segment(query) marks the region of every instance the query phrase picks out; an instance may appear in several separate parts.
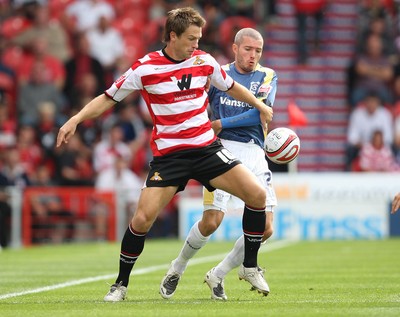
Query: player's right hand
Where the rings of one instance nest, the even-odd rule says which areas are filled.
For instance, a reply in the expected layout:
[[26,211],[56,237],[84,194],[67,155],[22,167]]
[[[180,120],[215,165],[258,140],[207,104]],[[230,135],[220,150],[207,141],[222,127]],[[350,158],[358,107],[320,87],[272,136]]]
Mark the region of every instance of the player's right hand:
[[76,117],[71,117],[60,129],[57,138],[56,147],[62,146],[60,145],[63,143],[68,143],[68,141],[74,134],[76,130],[77,126],[77,122],[75,118]]
[[215,135],[217,135],[221,132],[222,128],[221,120],[216,120],[211,122],[211,126],[214,131]]

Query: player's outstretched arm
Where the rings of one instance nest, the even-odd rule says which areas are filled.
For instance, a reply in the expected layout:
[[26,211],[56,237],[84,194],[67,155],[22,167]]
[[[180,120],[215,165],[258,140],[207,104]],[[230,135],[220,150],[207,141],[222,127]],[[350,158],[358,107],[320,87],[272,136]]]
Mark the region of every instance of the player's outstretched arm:
[[76,130],[78,124],[85,120],[97,117],[110,108],[116,104],[116,102],[104,94],[102,94],[95,98],[86,105],[75,115],[68,120],[60,129],[57,138],[56,146],[59,147],[63,143],[67,143],[69,139],[73,136]]
[[258,99],[246,88],[242,85],[237,82],[236,81],[232,88],[226,92],[228,94],[234,98],[234,99],[242,101],[247,103],[251,105],[255,108],[259,110],[260,114],[260,120],[263,124],[264,129],[266,129],[268,123],[272,121],[273,115],[273,111],[271,107],[266,106],[264,102]]
[[260,112],[256,109],[251,109],[241,114],[212,121],[212,127],[216,135],[220,133],[222,129],[230,128],[245,127],[261,124],[260,117]]
[[393,214],[395,213],[399,210],[400,206],[400,193],[397,193],[394,198],[392,203],[392,207],[391,212]]

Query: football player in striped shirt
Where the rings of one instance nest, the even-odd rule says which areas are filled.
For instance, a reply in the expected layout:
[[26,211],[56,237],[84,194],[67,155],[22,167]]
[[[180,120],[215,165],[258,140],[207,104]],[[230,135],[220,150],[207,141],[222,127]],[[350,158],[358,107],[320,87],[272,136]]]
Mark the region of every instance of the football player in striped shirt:
[[257,256],[265,227],[265,213],[266,191],[256,178],[237,158],[224,148],[214,133],[207,113],[208,99],[207,91],[208,81],[220,90],[225,91],[235,99],[249,104],[259,110],[261,122],[265,125],[272,120],[273,111],[244,87],[232,79],[221,67],[212,56],[198,49],[199,42],[205,22],[204,18],[193,8],[187,7],[168,11],[163,38],[166,45],[162,50],[150,53],[141,58],[102,94],[96,97],[61,127],[57,137],[57,147],[68,141],[75,132],[78,124],[85,120],[97,117],[123,99],[133,91],[139,91],[146,103],[153,121],[153,129],[150,143],[153,154],[149,172],[140,196],[137,208],[121,242],[119,273],[114,283],[104,298],[105,301],[117,302],[125,299],[131,271],[137,259],[143,250],[146,235],[160,212],[170,201],[176,193],[184,189],[189,179],[200,181],[210,192],[218,188],[237,196],[245,202],[243,217],[244,246],[245,252],[243,264],[246,275],[258,274]]

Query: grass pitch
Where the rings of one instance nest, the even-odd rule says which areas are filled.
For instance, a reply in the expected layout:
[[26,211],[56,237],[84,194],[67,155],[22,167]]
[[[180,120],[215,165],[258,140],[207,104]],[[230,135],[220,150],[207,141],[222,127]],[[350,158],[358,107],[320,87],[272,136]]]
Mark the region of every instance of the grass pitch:
[[199,252],[186,271],[173,298],[169,300],[162,299],[158,293],[159,284],[171,261],[178,253],[182,245],[182,240],[147,240],[145,248],[134,269],[126,301],[119,303],[104,303],[102,299],[115,279],[118,266],[119,244],[79,244],[39,247],[16,250],[3,250],[0,254],[0,316],[42,316],[108,316],[212,317],[237,316],[373,316],[380,317],[400,316],[400,239],[371,241],[333,241],[286,243],[281,241],[273,241],[262,247],[258,263],[267,269],[265,276],[272,290],[267,298],[249,290],[249,284],[238,280],[236,271],[230,273],[224,281],[228,302],[211,301],[208,287],[203,282],[204,274],[213,267],[234,244],[211,242]]

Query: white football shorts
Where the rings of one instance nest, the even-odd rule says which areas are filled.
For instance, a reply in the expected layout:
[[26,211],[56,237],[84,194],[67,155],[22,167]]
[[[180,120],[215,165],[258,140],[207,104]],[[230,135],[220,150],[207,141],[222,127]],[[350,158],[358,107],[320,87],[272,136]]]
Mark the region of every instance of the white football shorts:
[[[242,162],[251,172],[255,174],[260,183],[265,187],[267,196],[266,201],[266,212],[273,212],[273,208],[277,205],[276,195],[272,183],[272,174],[269,169],[264,150],[254,143],[245,143],[234,141],[221,139],[222,144],[226,148]],[[240,210],[243,211],[244,206],[244,202],[238,198],[222,190],[218,189],[210,193],[206,188],[203,188],[203,203],[205,211],[210,209],[219,210],[223,212]]]

